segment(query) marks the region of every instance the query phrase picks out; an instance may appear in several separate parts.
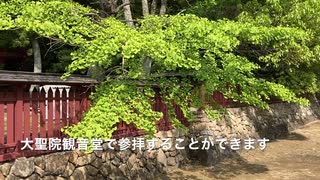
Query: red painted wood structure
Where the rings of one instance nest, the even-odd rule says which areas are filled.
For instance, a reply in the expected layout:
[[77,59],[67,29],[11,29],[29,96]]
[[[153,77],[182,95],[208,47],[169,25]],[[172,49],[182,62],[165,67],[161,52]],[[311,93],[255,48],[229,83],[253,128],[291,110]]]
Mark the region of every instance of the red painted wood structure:
[[[154,99],[155,103],[153,105],[153,110],[158,111],[163,113],[163,116],[157,124],[157,127],[158,131],[167,131],[173,129],[173,128],[170,122],[168,111],[168,105],[164,103],[161,99],[159,94],[157,93],[155,98]],[[118,139],[122,138],[123,137],[133,137],[143,135],[143,131],[138,129],[132,124],[129,125],[124,122],[121,122],[117,124],[117,129],[118,130],[113,133],[113,138]],[[235,102],[233,99],[227,98],[220,92],[219,91],[215,91],[212,95],[213,100],[217,103],[222,107],[227,108],[240,107],[249,106],[245,103]],[[173,103],[173,106],[175,110],[175,114],[177,119],[183,124],[188,127],[190,123],[189,122],[188,120],[184,115],[180,107],[177,105]],[[271,104],[272,103],[278,103],[283,102],[278,99],[274,98],[268,102]]]
[[[23,156],[31,156],[40,154],[49,153],[49,151],[21,150],[22,140],[28,139],[35,141],[35,138],[57,138],[61,139],[65,136],[61,133],[60,129],[67,125],[75,124],[81,120],[83,112],[88,110],[90,102],[89,95],[92,90],[92,85],[98,83],[94,80],[83,76],[71,76],[65,82],[59,78],[62,75],[11,71],[0,71],[0,162],[11,160]],[[163,102],[158,92],[154,98],[153,110],[161,112],[165,115],[157,124],[158,131],[166,131],[173,128],[169,120],[168,105]],[[113,138],[118,139],[125,137],[132,137],[142,135],[143,131],[139,130],[132,124],[128,124],[121,122],[117,124],[117,130],[113,134]],[[221,92],[214,92],[212,98],[223,107],[235,107],[244,106],[246,104],[236,103],[231,99],[226,99]],[[179,119],[184,125],[188,126],[189,122],[184,116],[179,106],[173,103],[177,119]],[[35,86],[38,88],[31,88]]]
[[[157,127],[158,131],[167,131],[173,129],[169,119],[168,105],[163,102],[160,97],[159,93],[156,93],[156,97],[154,99],[155,103],[153,105],[153,110],[164,113],[163,114],[163,116],[157,124]],[[116,131],[114,133],[112,138],[119,139],[123,137],[131,137],[143,135],[143,131],[138,129],[132,124],[129,125],[124,122],[118,123]],[[223,94],[221,92],[217,91],[213,93],[212,97],[217,103],[223,107],[234,107],[247,106],[244,104],[235,102],[231,99],[225,98]],[[173,106],[175,110],[175,114],[177,119],[183,124],[188,127],[189,125],[189,121],[184,115],[180,107],[177,105],[173,103]]]
[[[64,137],[60,130],[63,126],[74,124],[80,121],[83,112],[89,108],[89,101],[90,85],[97,82],[87,77],[77,76],[71,77],[65,81],[60,80],[61,75],[49,74],[39,74],[20,72],[0,71],[0,162],[9,160],[24,156],[30,156],[49,152],[43,151],[21,150],[21,141],[27,138],[34,141],[37,138],[60,138]],[[42,85],[52,85],[47,88]]]
[[13,61],[15,62],[20,61],[24,61],[27,57],[27,50],[24,48],[20,48],[8,49],[0,48],[0,64],[3,63],[10,61],[12,62]]
[[[155,102],[152,107],[154,111],[162,112],[163,113],[163,117],[156,123],[158,132],[159,131],[166,131],[170,130],[174,128],[171,124],[171,123],[169,119],[168,105],[163,102],[160,97],[159,93],[157,92],[155,97],[154,98],[154,102]],[[138,129],[133,125],[135,124],[129,124],[129,125],[124,122],[121,122],[117,124],[117,129],[113,134],[113,138],[115,139],[119,139],[123,137],[133,137],[143,135],[143,131]],[[173,103],[173,106],[175,110],[175,114],[177,119],[181,121],[180,122],[186,126],[190,125],[188,119],[184,116],[182,111],[179,106]]]

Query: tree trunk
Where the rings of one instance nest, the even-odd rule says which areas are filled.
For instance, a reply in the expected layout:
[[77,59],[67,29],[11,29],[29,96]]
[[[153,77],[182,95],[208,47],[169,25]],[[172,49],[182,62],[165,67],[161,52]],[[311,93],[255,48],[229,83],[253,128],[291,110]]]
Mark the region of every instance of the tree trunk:
[[[42,71],[42,64],[40,48],[39,43],[37,38],[32,38],[31,40],[32,44],[32,48],[34,59],[34,73],[41,73]],[[35,88],[38,92],[39,90],[39,85],[31,85],[29,91],[31,94]]]
[[151,70],[152,60],[151,58],[147,56],[144,60],[143,63],[143,76],[146,77],[150,75]]
[[124,8],[123,6],[124,11],[124,15],[126,22],[130,27],[134,28],[134,24],[133,22],[131,10],[130,5],[130,0],[122,0],[123,4],[125,4]]
[[41,73],[42,71],[42,66],[41,55],[39,43],[37,39],[35,38],[33,38],[32,41],[32,47],[34,58],[34,72],[37,73]]
[[157,2],[157,0],[153,0],[151,4],[151,14],[154,15],[156,14]]
[[[151,70],[151,66],[152,62],[151,58],[147,56],[144,60],[143,63],[143,76],[145,77],[149,76]],[[142,6],[143,16],[149,15],[149,13],[148,0],[142,0]]]
[[149,9],[148,4],[148,0],[142,0],[142,6],[143,16],[149,15]]
[[109,4],[111,11],[112,15],[113,14],[117,13],[117,0],[109,0]]
[[161,15],[162,15],[166,14],[167,2],[167,0],[161,0],[160,14]]

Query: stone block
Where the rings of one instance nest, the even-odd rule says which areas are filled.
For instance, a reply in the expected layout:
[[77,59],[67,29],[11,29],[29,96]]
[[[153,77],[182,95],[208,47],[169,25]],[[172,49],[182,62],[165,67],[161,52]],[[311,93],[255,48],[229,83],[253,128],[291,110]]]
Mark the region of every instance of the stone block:
[[4,176],[8,176],[11,168],[13,164],[11,163],[5,163],[1,165],[0,166],[0,171]]
[[25,178],[31,175],[34,171],[35,166],[32,158],[27,158],[24,157],[16,159],[11,169],[10,174],[13,174],[18,177]]
[[87,179],[89,177],[87,173],[87,171],[85,167],[78,167],[80,168],[76,168],[73,173],[70,177],[69,179],[72,180],[78,180]]
[[77,161],[76,162],[76,166],[82,166],[92,163],[96,158],[96,157],[95,153],[90,153],[92,154],[87,154],[83,156],[78,157]]
[[64,177],[68,177],[72,175],[75,169],[75,165],[73,165],[73,164],[69,162],[67,165],[63,174]]
[[47,155],[44,157],[45,163],[45,167],[44,171],[46,172],[46,175],[56,175],[63,174],[68,163],[69,155],[65,153],[54,153],[52,154]]
[[161,150],[163,149],[159,149],[157,157],[157,161],[163,165],[166,166],[167,164],[167,159],[165,153]]

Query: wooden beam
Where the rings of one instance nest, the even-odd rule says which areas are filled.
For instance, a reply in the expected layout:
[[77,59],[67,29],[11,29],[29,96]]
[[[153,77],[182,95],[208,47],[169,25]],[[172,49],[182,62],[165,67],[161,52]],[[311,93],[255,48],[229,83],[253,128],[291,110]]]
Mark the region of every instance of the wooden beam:
[[9,83],[7,84],[13,83],[36,84],[40,85],[49,84],[55,85],[56,84],[62,85],[81,84],[98,84],[97,80],[93,79],[88,76],[73,75],[68,77],[65,81],[61,79],[61,74],[45,73],[21,72],[23,71],[4,71],[0,70],[0,83]]

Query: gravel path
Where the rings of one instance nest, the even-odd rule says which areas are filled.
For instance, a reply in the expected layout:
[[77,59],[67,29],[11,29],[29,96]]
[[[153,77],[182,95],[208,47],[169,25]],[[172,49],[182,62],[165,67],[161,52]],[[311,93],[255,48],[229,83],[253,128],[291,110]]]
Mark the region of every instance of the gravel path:
[[252,179],[263,180],[279,179],[284,180],[320,180],[320,121],[318,121],[307,125],[303,128],[293,131],[286,139],[279,139],[268,143],[264,152],[259,149],[248,151],[244,151],[240,152],[240,156],[236,158],[226,160],[213,167],[193,166],[189,165],[178,169],[171,170],[168,174],[158,178],[159,179],[189,179],[196,180],[219,179],[243,179],[248,180]]

